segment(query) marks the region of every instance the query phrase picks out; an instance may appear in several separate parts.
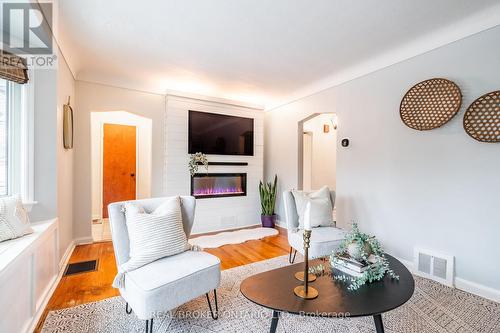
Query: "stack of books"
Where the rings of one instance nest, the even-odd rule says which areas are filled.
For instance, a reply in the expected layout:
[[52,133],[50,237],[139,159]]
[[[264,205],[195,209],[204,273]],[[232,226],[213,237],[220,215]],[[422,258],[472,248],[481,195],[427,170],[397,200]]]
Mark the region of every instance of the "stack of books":
[[374,267],[376,261],[374,256],[372,254],[368,259],[368,261],[360,261],[353,258],[347,254],[343,253],[335,255],[332,263],[332,267],[342,272],[355,277],[359,277],[363,275],[364,272]]

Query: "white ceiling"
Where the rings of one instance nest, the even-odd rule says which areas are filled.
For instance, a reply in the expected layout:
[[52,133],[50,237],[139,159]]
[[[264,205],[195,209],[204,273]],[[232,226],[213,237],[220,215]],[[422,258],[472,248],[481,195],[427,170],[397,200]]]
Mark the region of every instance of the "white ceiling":
[[77,79],[160,93],[178,91],[231,99],[269,106],[318,91],[332,85],[415,55],[493,26],[500,24],[500,0],[382,0],[182,0],[151,0],[147,1],[127,0],[59,0],[59,43],[72,71]]

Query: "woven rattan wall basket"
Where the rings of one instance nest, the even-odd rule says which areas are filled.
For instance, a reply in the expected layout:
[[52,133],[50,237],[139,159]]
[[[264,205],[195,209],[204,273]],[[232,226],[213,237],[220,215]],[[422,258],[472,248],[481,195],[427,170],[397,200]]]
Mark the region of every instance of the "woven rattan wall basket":
[[441,78],[435,78],[418,83],[414,86],[406,93],[401,102],[400,107],[400,115],[403,122],[409,127],[421,131],[434,129],[442,126],[448,122],[459,110],[462,102],[462,95],[459,87],[453,82],[449,80]]
[[475,100],[468,108],[464,116],[463,124],[464,128],[468,135],[477,140],[483,142],[500,142],[500,90],[498,90],[484,95]]

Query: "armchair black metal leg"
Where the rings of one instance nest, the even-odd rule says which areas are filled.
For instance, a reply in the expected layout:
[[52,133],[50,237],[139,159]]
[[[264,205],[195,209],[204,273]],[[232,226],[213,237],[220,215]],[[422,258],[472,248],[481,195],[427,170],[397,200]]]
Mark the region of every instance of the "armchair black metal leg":
[[129,305],[127,301],[126,306],[126,314],[131,314],[132,310],[132,308],[129,308]]
[[[292,264],[294,263],[297,252],[298,251],[294,250],[291,246],[290,248],[289,255],[289,263]],[[293,259],[292,256],[292,251],[293,253]]]
[[146,333],[152,333],[153,331],[153,318],[149,319],[151,320],[146,320]]
[[213,319],[216,320],[218,319],[218,306],[216,289],[214,289],[215,310],[215,314],[212,308],[212,306],[209,297],[209,293],[206,293],[206,296],[210,312]]

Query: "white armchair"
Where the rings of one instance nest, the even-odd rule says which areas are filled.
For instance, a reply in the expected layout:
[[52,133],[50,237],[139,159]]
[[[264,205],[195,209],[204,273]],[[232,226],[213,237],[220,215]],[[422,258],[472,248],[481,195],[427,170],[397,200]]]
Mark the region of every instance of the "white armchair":
[[[297,251],[302,254],[304,254],[303,243],[303,230],[298,229],[299,227],[299,217],[294,197],[291,191],[283,191],[283,197],[285,212],[285,217],[287,228],[288,241],[290,245],[289,260],[290,264],[294,262]],[[326,256],[330,254],[336,249],[337,249],[346,234],[344,230],[333,226],[329,227],[317,227],[312,229],[309,252],[310,258],[316,258]],[[335,203],[335,191],[330,191],[330,198],[333,210]]]
[[[204,294],[206,295],[209,308],[213,319],[217,319],[218,307],[216,289],[220,283],[220,259],[205,252],[187,251],[180,254],[163,258],[127,273],[125,279],[125,287],[118,290],[126,302],[126,311],[129,315],[133,310],[139,319],[146,320],[146,333],[153,332],[153,316],[158,313],[166,312]],[[129,260],[129,240],[124,212],[122,210],[123,202],[119,202],[108,205],[110,225],[117,266]],[[182,196],[181,205],[183,225],[186,236],[189,237],[194,222],[195,204],[195,198],[190,196]],[[154,211],[158,206],[164,202],[165,198],[156,198],[134,201],[139,204],[148,212]],[[214,290],[215,312],[213,311],[209,296],[210,290]]]

